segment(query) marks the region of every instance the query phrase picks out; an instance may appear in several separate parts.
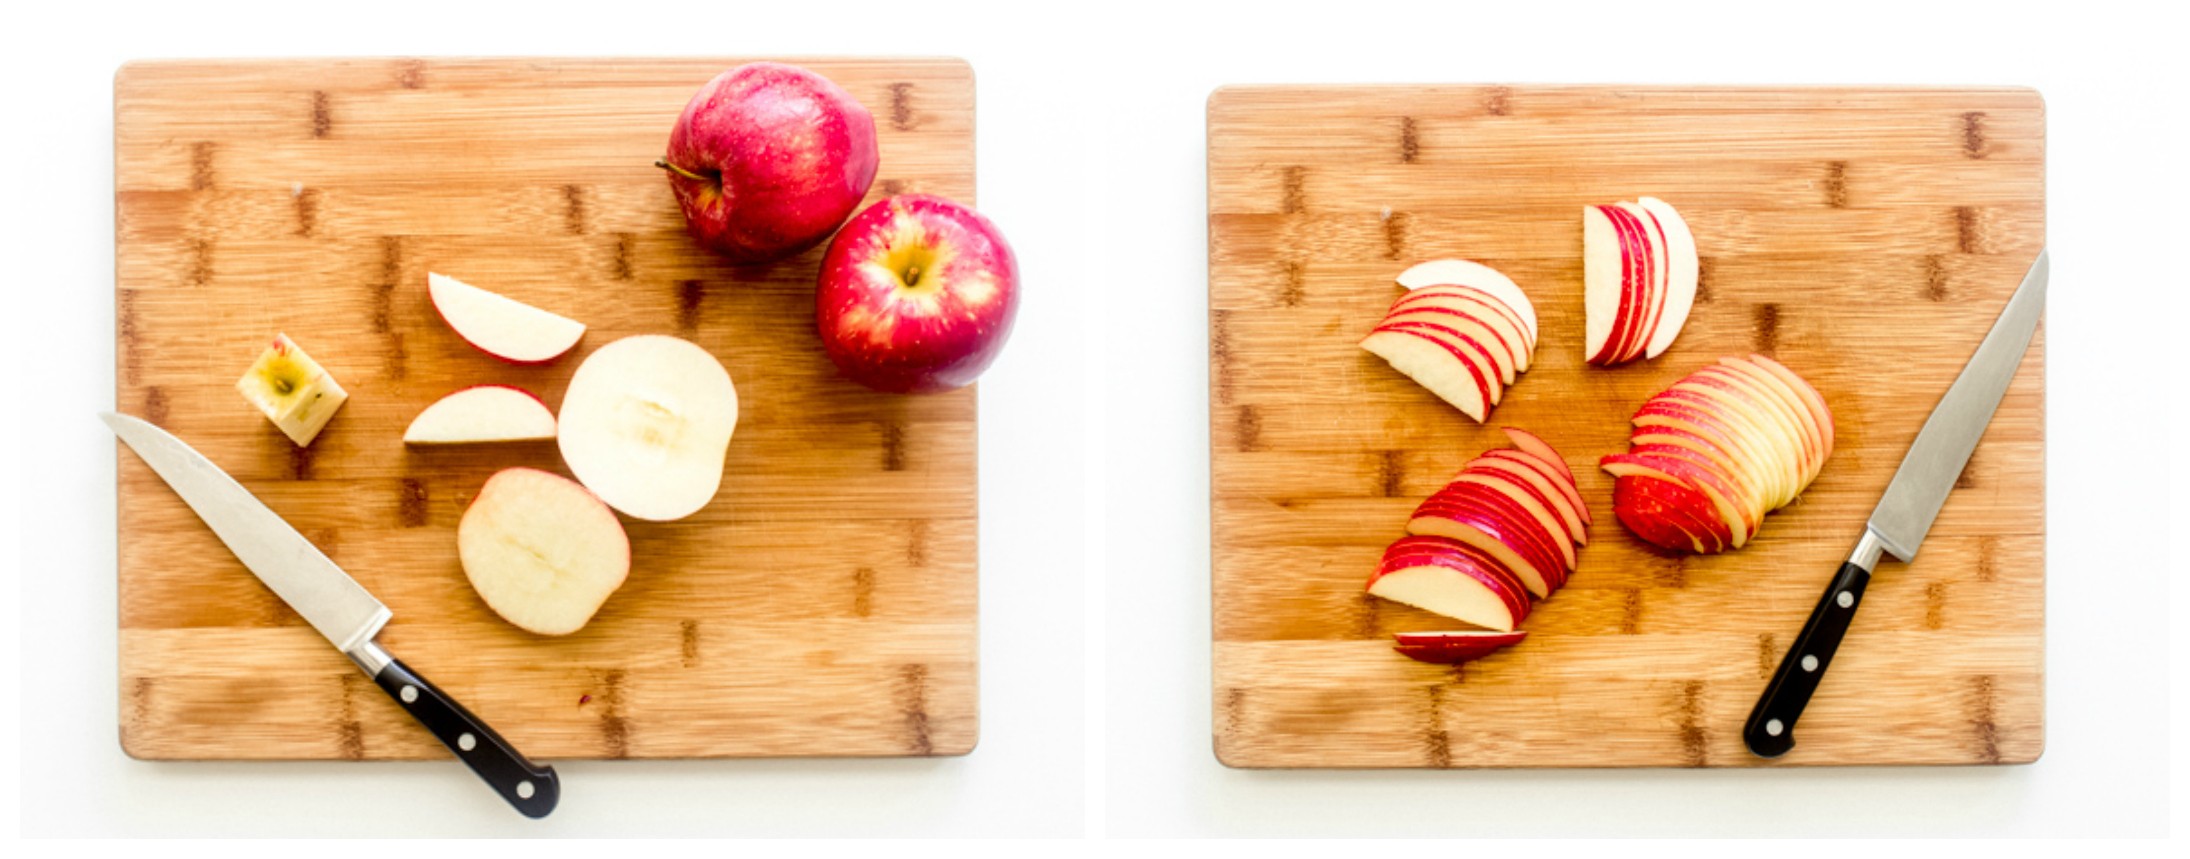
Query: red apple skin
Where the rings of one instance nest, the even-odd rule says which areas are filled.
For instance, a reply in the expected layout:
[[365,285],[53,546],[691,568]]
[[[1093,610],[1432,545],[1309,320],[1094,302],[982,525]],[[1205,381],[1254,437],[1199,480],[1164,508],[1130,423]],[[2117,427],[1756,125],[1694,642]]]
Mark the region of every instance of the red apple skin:
[[846,376],[873,389],[891,393],[936,393],[969,385],[998,358],[1013,327],[1019,299],[1019,270],[1012,250],[994,223],[974,210],[939,196],[907,194],[880,201],[858,214],[837,233],[823,261],[816,298],[817,327],[829,357]]
[[1650,478],[1630,476],[1615,479],[1614,515],[1634,533],[1647,542],[1671,551],[1709,554],[1721,551],[1726,544],[1706,525],[1697,521],[1676,504],[1657,497],[1644,487],[1663,488],[1670,484]]
[[806,69],[777,63],[755,62],[728,70],[704,85],[687,104],[673,128],[662,164],[696,241],[736,265],[759,264],[794,256],[819,244],[853,212],[872,184],[880,162],[876,128],[871,112],[838,85]]

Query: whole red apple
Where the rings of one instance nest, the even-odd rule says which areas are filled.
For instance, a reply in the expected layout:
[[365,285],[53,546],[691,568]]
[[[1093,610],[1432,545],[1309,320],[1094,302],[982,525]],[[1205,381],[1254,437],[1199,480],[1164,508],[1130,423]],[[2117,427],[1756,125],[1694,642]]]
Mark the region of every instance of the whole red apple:
[[1014,321],[1018,297],[1018,270],[1013,252],[993,223],[979,213],[947,199],[929,195],[902,195],[875,203],[846,223],[831,243],[822,265],[817,294],[817,324],[828,354],[846,376],[872,388],[891,393],[932,393],[957,388],[973,382],[999,355]]
[[756,62],[728,70],[702,87],[687,104],[672,131],[666,156],[655,163],[665,169],[694,239],[735,264],[758,264],[792,256],[818,245],[859,205],[876,175],[879,159],[876,131],[871,113],[840,86],[806,69],[777,63]]

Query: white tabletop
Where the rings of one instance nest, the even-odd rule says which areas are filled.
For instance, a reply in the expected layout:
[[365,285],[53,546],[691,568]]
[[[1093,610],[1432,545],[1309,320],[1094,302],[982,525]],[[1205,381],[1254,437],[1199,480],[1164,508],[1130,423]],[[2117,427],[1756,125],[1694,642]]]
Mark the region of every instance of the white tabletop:
[[[566,14],[561,3],[474,9],[454,2],[162,4],[116,12],[57,2],[5,14],[8,176],[0,184],[11,333],[0,426],[0,534],[18,565],[18,635],[0,636],[0,678],[17,702],[20,831],[26,835],[344,835],[401,834],[986,837],[1282,836],[2167,835],[2170,830],[2170,622],[2190,588],[2169,584],[2170,498],[2185,476],[2168,451],[2183,441],[2180,335],[2184,209],[2179,48],[2159,25],[2079,2],[2044,19],[1983,7],[1934,12],[1912,3],[1764,4],[1466,4],[1100,3],[1047,13],[1048,4],[823,2],[769,4],[664,0]],[[112,72],[133,57],[393,55],[956,55],[972,62],[978,85],[979,203],[1015,243],[1029,290],[1011,347],[981,384],[981,744],[964,759],[864,761],[563,762],[564,805],[545,822],[519,819],[454,763],[147,763],[126,758],[117,742],[114,443],[93,415],[114,405]],[[1750,771],[1246,772],[1216,763],[1210,737],[1204,99],[1226,82],[2006,83],[2038,87],[2048,100],[2048,230],[2057,280],[2048,315],[2048,550],[2047,753],[2029,767]]]

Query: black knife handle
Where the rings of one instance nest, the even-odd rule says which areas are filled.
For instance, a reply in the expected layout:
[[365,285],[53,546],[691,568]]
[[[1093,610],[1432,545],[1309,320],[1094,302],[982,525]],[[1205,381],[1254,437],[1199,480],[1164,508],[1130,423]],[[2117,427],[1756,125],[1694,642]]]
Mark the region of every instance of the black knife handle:
[[1743,742],[1752,753],[1765,758],[1777,758],[1794,747],[1793,728],[1820,683],[1852,621],[1871,575],[1867,569],[1851,561],[1843,563],[1830,586],[1826,589],[1748,719],[1743,730]]
[[543,818],[556,807],[559,797],[559,782],[553,767],[533,764],[474,714],[398,660],[391,659],[375,676],[375,683],[522,814],[530,818]]

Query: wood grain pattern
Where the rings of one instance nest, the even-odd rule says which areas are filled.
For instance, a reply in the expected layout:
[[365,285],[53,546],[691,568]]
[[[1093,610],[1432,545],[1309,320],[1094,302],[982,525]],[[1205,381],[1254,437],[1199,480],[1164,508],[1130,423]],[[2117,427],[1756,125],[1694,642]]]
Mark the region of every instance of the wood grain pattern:
[[[812,289],[822,249],[774,265],[732,269],[692,244],[656,159],[683,104],[710,77],[744,60],[740,59],[183,61],[129,64],[116,77],[117,407],[170,429],[237,477],[395,611],[381,641],[536,758],[961,755],[976,744],[976,397],[972,388],[930,398],[880,395],[839,377],[814,335]],[[742,409],[719,496],[699,514],[675,523],[625,521],[635,552],[631,577],[583,631],[561,639],[532,636],[497,618],[472,591],[455,556],[455,525],[465,506],[493,471],[520,464],[568,474],[552,442],[411,449],[399,440],[410,419],[441,394],[475,383],[519,384],[555,405],[585,352],[638,332],[682,335],[720,357],[738,385]],[[121,741],[137,758],[433,758],[448,754],[256,580],[138,458],[119,452]],[[974,202],[974,94],[971,68],[956,60],[791,60],[835,79],[877,115],[883,164],[870,200],[918,190]],[[589,323],[578,350],[543,367],[510,366],[473,350],[439,322],[425,294],[431,269]],[[311,448],[297,449],[235,394],[233,384],[275,332],[286,332],[335,375],[352,397]]]
[[[1222,88],[1208,102],[1208,154],[1215,753],[1233,767],[1563,767],[2021,763],[2043,752],[2044,327],[1915,564],[1885,563],[1788,756],[1768,763],[1741,747],[1739,728],[1917,432],[2044,243],[2044,109],[2036,92],[2018,89],[1735,89],[1478,86]],[[1614,519],[1599,456],[1625,450],[1630,416],[1641,401],[1719,354],[1771,353],[1822,390],[1838,421],[1837,450],[1814,485],[1743,550],[1710,557],[1666,555],[1633,537]],[[1459,668],[1416,663],[1392,652],[1390,634],[1464,625],[1362,592],[1384,545],[1403,534],[1408,513],[1476,453],[1507,444],[1495,428],[1510,424],[1544,435],[1569,459],[1597,521],[1572,582],[1526,621],[1525,643]],[[1534,364],[1480,427],[1356,345],[1399,293],[1392,279],[1410,263],[1442,257],[1474,258],[1508,273],[1531,294],[1543,333]],[[1696,307],[1679,340],[1659,359],[1600,370],[1583,363],[1580,206],[1644,196],[1672,202],[1695,230],[1703,272]]]

